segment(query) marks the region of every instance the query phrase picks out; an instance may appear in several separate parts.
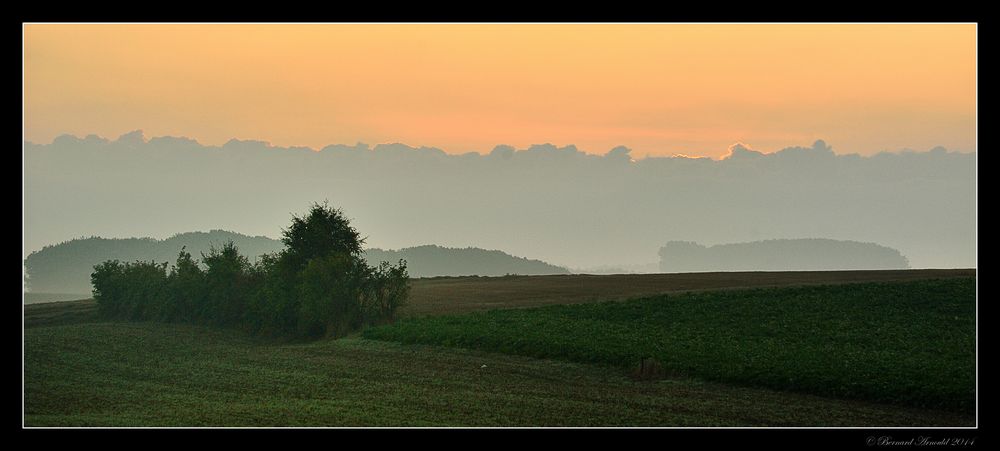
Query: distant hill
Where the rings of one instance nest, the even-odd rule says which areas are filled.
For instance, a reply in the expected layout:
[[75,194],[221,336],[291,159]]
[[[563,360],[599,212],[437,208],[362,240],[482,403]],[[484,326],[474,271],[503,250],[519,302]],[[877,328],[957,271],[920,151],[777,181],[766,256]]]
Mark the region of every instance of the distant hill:
[[775,239],[762,241],[704,246],[697,243],[684,241],[670,241],[659,250],[661,272],[743,271],[843,270],[880,269],[909,269],[909,262],[898,250],[872,243],[826,239]]
[[487,250],[476,248],[449,248],[432,245],[425,245],[397,250],[385,250],[374,248],[365,251],[365,257],[371,265],[383,261],[394,263],[400,259],[408,261],[408,271],[412,277],[454,276],[469,275],[492,276],[511,274],[527,275],[570,274],[570,270],[541,261],[514,256],[498,250]]
[[[111,239],[96,237],[76,239],[46,247],[29,255],[24,262],[28,290],[35,293],[89,293],[91,289],[90,275],[94,266],[106,260],[117,259],[123,261],[149,260],[174,263],[182,246],[197,259],[213,246],[218,247],[231,239],[243,254],[254,260],[263,254],[277,252],[284,248],[282,241],[262,236],[250,236],[222,230],[213,230],[209,232],[196,232],[182,233],[163,240],[148,238]],[[457,249],[428,245],[396,250],[368,249],[365,256],[372,265],[384,260],[394,263],[401,258],[407,260],[410,277],[424,277],[448,275],[481,275],[486,276],[512,274],[568,274],[569,270],[539,261],[512,256],[501,251],[473,248]]]
[[91,291],[90,275],[95,265],[107,260],[174,262],[183,246],[195,258],[200,258],[202,253],[208,253],[212,246],[219,247],[231,239],[243,255],[247,255],[252,261],[262,254],[279,251],[285,246],[280,241],[262,236],[253,237],[223,230],[213,230],[209,232],[191,232],[178,234],[164,240],[149,238],[110,238],[93,237],[76,239],[46,247],[29,255],[24,261],[28,289],[32,292],[87,293]]

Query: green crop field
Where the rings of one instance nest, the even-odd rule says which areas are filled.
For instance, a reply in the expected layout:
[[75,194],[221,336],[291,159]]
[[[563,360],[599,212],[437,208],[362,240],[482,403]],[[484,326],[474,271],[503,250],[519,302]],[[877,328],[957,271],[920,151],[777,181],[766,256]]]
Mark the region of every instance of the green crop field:
[[669,295],[627,301],[494,311],[403,320],[395,324],[366,330],[365,338],[480,349],[503,353],[607,365],[750,386],[971,412],[975,397],[975,278],[723,291]]
[[193,326],[149,323],[94,323],[35,327],[26,330],[25,421],[26,426],[816,426],[851,426],[972,425],[970,415],[732,386],[691,379],[636,381],[616,370],[569,362],[419,345],[407,345],[354,338],[282,345],[255,342],[240,333]]
[[[110,322],[97,316],[93,301],[25,305],[23,410],[25,426],[856,426],[975,426],[968,385],[973,379],[974,283],[963,270],[946,280],[886,284],[699,292],[615,303],[596,303],[593,296],[569,298],[557,288],[568,279],[544,277],[433,279],[416,282],[409,315],[397,324],[345,338],[301,343],[263,341],[233,330],[150,322]],[[853,362],[870,362],[875,355],[887,359],[869,373],[877,383],[892,382],[895,395],[858,395],[857,384],[872,386],[864,377],[848,392],[814,390],[817,376],[841,389],[854,364],[824,376],[817,369],[837,369],[831,356],[846,356]],[[683,277],[648,277],[642,290],[677,291],[706,286],[723,289],[734,285],[734,274],[697,275],[685,286]],[[767,364],[779,374],[796,374],[796,385],[770,384],[757,363]],[[803,273],[761,275],[772,285],[803,283]],[[633,374],[636,357],[653,357],[657,362],[643,378]],[[921,347],[920,352],[883,376],[873,370],[892,368],[901,351]],[[841,273],[826,278],[857,282],[892,275],[867,272],[853,279]],[[711,364],[712,357],[730,357],[743,365]],[[917,396],[909,387],[936,385],[928,395]],[[761,353],[768,343],[789,349]],[[736,378],[713,377],[707,370],[726,372]],[[925,376],[910,377],[914,367],[929,370]],[[662,337],[684,338],[687,342],[662,343]],[[945,393],[956,393],[957,402],[941,401]],[[585,276],[587,284],[600,285],[597,276]],[[621,286],[621,277],[609,276],[606,282]],[[564,302],[581,304],[532,308]],[[882,327],[859,331],[864,323]],[[495,289],[474,295],[484,285]],[[786,365],[798,355],[805,360]],[[811,358],[808,349],[822,351]]]

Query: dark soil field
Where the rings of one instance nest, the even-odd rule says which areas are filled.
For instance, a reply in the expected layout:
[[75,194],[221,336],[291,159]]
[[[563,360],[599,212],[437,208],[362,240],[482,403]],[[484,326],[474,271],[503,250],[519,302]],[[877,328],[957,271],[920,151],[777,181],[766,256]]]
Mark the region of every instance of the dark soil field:
[[975,277],[976,273],[973,269],[921,270],[758,272],[730,272],[662,274],[521,276],[491,277],[449,277],[418,279],[413,280],[410,304],[403,309],[402,315],[435,315],[508,308],[536,307],[546,305],[596,302],[683,291],[869,282],[898,281],[961,277]]

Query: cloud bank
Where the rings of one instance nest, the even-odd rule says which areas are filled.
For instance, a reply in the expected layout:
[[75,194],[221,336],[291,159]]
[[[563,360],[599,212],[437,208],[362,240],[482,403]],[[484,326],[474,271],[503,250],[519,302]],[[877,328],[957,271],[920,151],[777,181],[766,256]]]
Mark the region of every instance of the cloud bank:
[[83,236],[127,237],[140,236],[168,237],[180,231],[222,229],[277,238],[293,214],[304,212],[310,202],[326,200],[344,210],[372,247],[401,248],[420,244],[497,249],[571,267],[656,263],[660,246],[669,241],[693,241],[707,245],[781,238],[820,238],[872,242],[898,249],[914,267],[974,267],[976,248],[976,155],[936,148],[926,152],[881,153],[868,157],[838,154],[825,142],[763,154],[739,143],[723,158],[651,157],[633,160],[627,147],[616,147],[604,155],[585,154],[573,146],[535,145],[523,150],[501,145],[486,154],[449,155],[439,149],[392,144],[331,145],[318,150],[302,147],[275,147],[261,141],[232,140],[221,146],[206,146],[179,136],[146,138],[138,131],[110,140],[92,135],[82,138],[64,135],[47,144],[24,143],[24,255],[48,245]]

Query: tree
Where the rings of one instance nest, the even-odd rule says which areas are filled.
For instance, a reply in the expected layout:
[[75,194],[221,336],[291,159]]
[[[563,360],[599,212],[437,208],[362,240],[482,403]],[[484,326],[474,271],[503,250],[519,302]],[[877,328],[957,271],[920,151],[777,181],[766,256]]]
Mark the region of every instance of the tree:
[[143,320],[158,317],[165,308],[166,299],[167,263],[157,263],[150,261],[122,262],[115,260],[110,260],[96,266],[92,278],[94,298],[97,302],[99,311],[107,316],[135,320]]
[[182,247],[175,264],[168,278],[170,303],[170,308],[161,319],[167,321],[193,322],[196,318],[195,311],[202,305],[205,291],[205,274],[199,266],[197,261],[193,259],[191,254],[185,251],[186,247]]
[[297,271],[303,269],[311,259],[335,254],[360,255],[364,241],[359,234],[351,225],[340,209],[331,208],[325,201],[323,204],[314,203],[306,216],[301,218],[294,216],[290,227],[282,232],[282,241],[287,247],[283,254]]
[[393,266],[383,260],[378,267],[367,267],[366,276],[362,281],[359,306],[362,324],[376,324],[380,322],[393,320],[397,309],[405,303],[409,295],[409,278],[406,267],[406,260],[399,259],[397,266]]
[[360,300],[363,282],[369,269],[363,260],[353,255],[342,253],[313,258],[298,275],[297,296],[300,302],[297,334],[305,337],[328,336],[340,336],[361,326],[363,322]]
[[[386,264],[376,267],[369,266],[362,257],[362,239],[341,210],[329,207],[326,202],[312,205],[305,217],[293,217],[292,226],[283,232],[283,241],[287,246],[273,266],[275,272],[286,280],[277,284],[286,295],[280,302],[280,317],[289,318],[291,311],[297,312],[295,333],[301,336],[340,336],[363,325],[392,320],[397,308],[404,303],[408,293],[408,277],[404,260],[396,268]],[[290,299],[287,293],[295,293]],[[276,299],[272,294],[270,303]],[[288,329],[285,321],[283,328]]]
[[201,314],[202,318],[212,323],[223,325],[234,325],[241,321],[252,290],[249,279],[250,265],[247,258],[239,253],[238,249],[232,241],[228,241],[220,248],[211,247],[208,255],[203,254],[203,261],[207,267],[205,274],[205,301],[202,306]]
[[119,317],[123,309],[122,302],[125,292],[125,267],[119,260],[109,260],[95,266],[91,277],[93,288],[92,293],[101,314],[110,317]]

